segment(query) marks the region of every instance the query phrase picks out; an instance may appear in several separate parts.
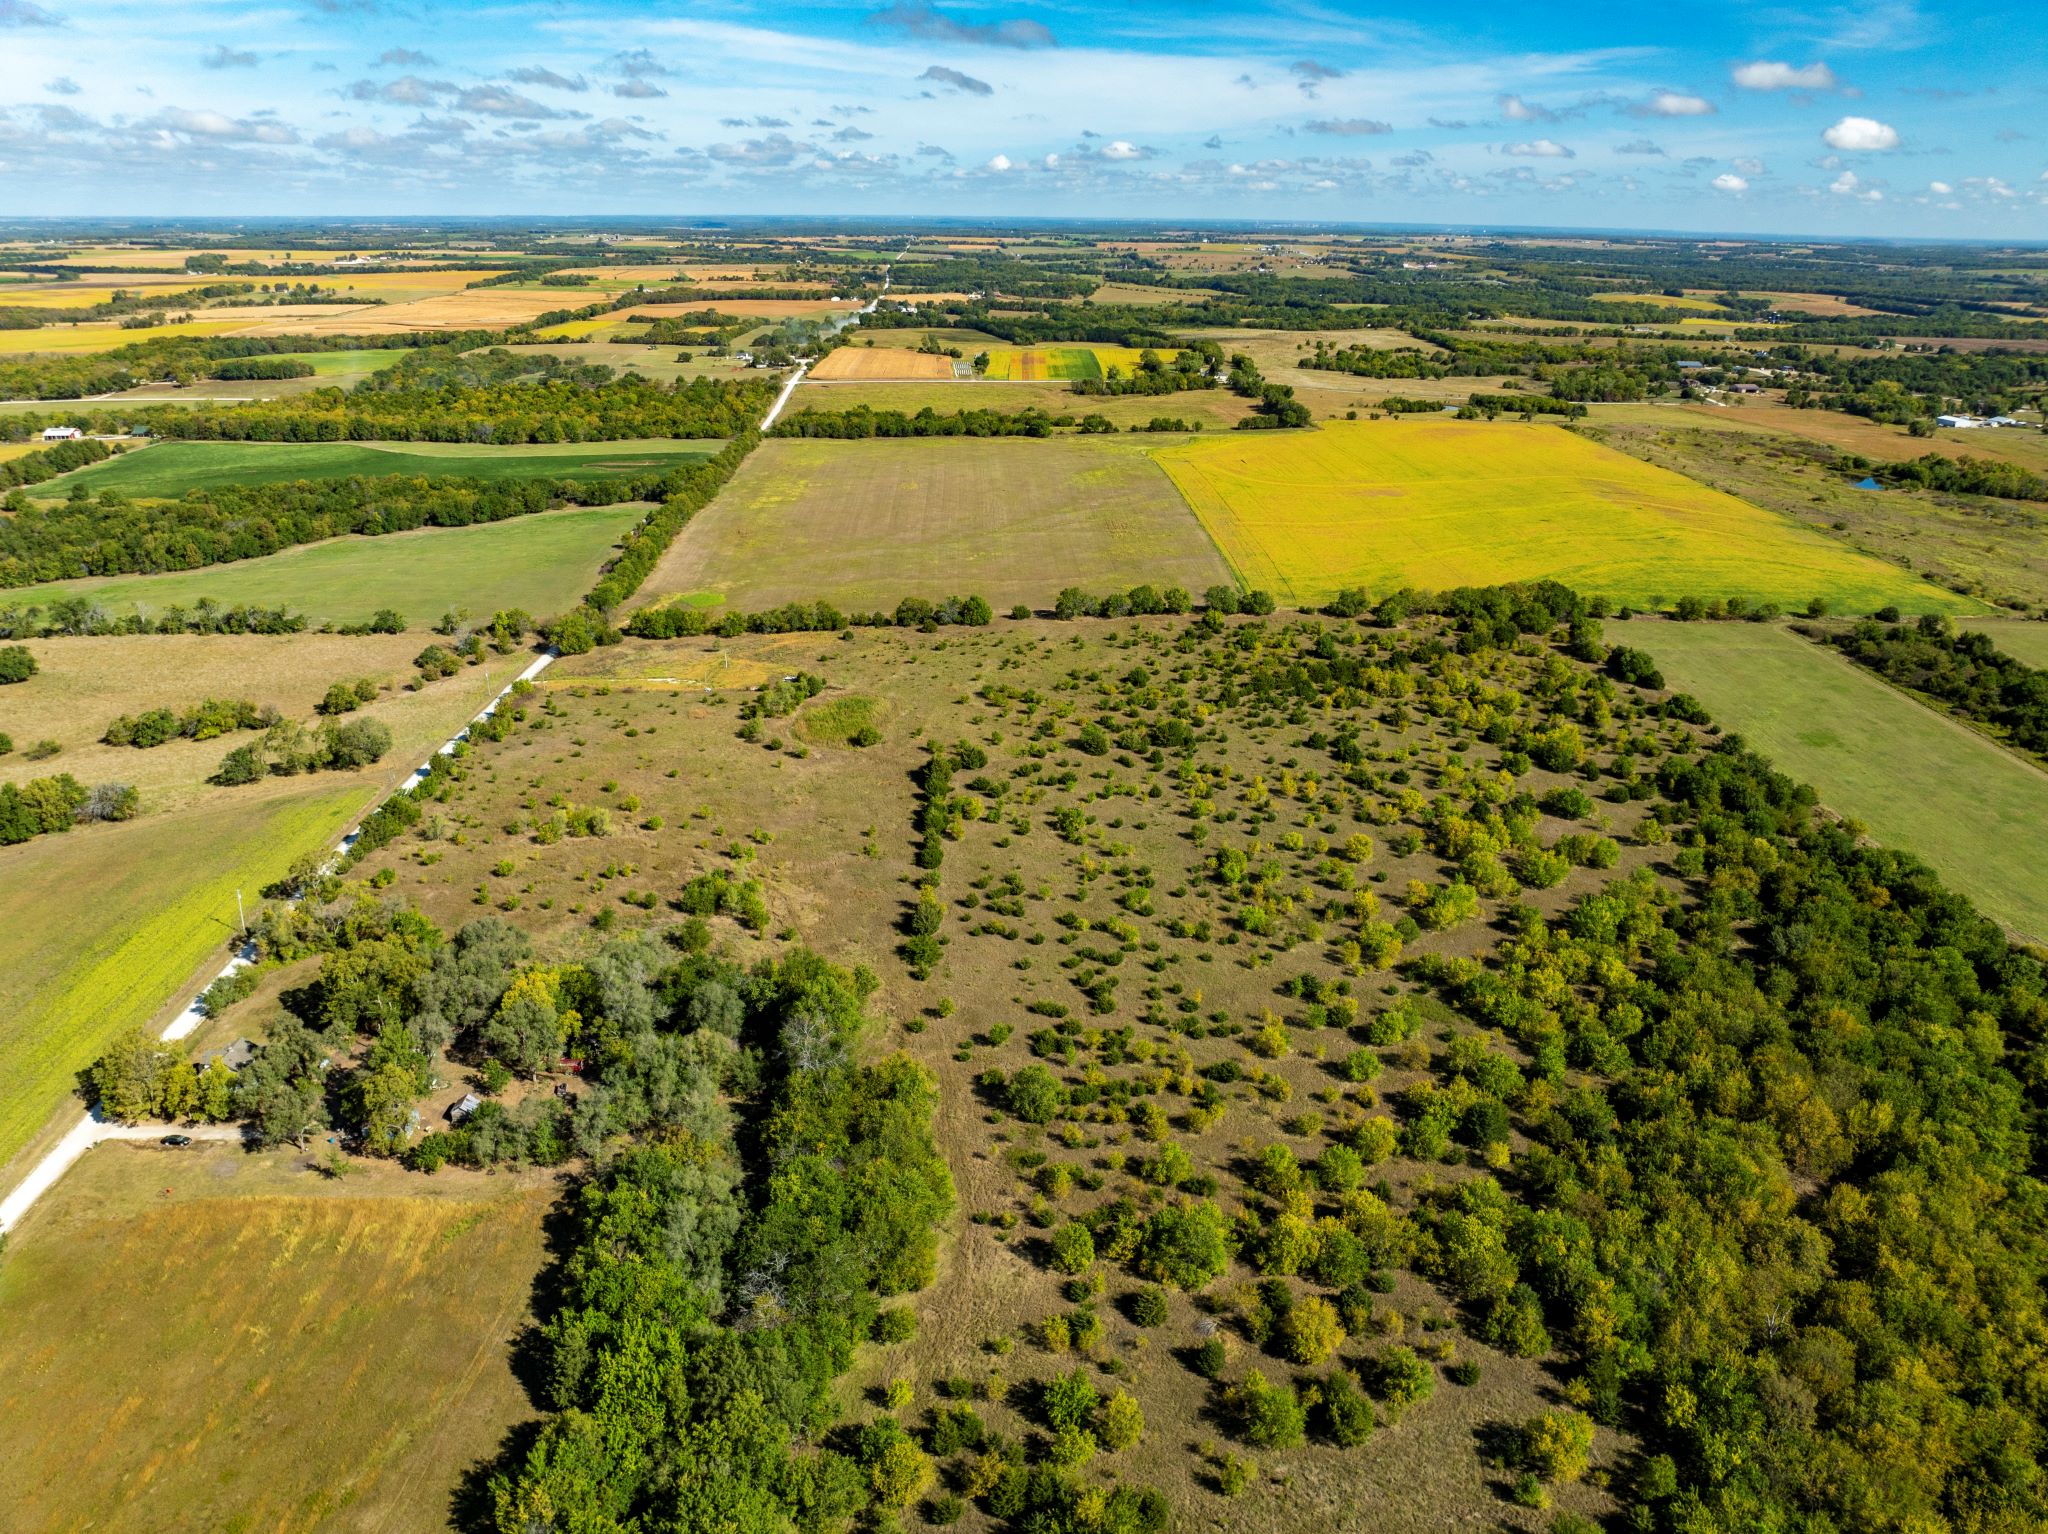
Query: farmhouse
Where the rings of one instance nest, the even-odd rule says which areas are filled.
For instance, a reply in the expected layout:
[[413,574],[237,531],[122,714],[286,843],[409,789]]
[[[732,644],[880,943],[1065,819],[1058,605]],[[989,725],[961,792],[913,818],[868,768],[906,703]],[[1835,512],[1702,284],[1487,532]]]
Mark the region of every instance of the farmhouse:
[[48,426],[41,431],[41,440],[47,442],[82,440],[84,434],[80,428],[66,426]]

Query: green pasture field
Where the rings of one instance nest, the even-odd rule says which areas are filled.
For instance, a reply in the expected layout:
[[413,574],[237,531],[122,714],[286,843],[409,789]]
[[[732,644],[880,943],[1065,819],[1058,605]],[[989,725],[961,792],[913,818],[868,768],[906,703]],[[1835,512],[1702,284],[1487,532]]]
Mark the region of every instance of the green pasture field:
[[0,605],[42,605],[57,597],[86,596],[118,615],[138,606],[154,612],[211,598],[225,607],[247,603],[287,607],[315,623],[360,623],[385,606],[399,610],[413,628],[424,628],[456,606],[481,614],[517,606],[540,618],[563,611],[580,599],[621,536],[644,515],[645,507],[626,505],[597,508],[571,508],[470,527],[332,539],[259,558],[175,573],[67,581],[0,591]]
[[340,1182],[318,1177],[299,1153],[250,1156],[229,1145],[188,1149],[118,1144],[96,1148],[34,1209],[0,1265],[0,1410],[11,1425],[0,1480],[12,1528],[48,1530],[118,1528],[136,1534],[197,1530],[342,1534],[442,1534],[464,1475],[532,1412],[506,1343],[528,1321],[532,1281],[546,1260],[543,1223],[553,1186],[535,1177],[449,1173],[430,1180],[384,1167]]
[[273,780],[257,792],[221,796],[190,812],[85,828],[0,849],[0,1081],[0,1167],[24,1147],[76,1088],[76,1075],[123,1029],[152,1019],[233,935],[238,888],[253,913],[262,886],[282,875],[297,856],[331,844],[376,795],[362,777],[351,775],[338,785],[313,779]]
[[502,480],[539,478],[589,480],[656,471],[697,462],[715,453],[721,444],[662,440],[487,447],[444,443],[262,443],[171,440],[154,443],[36,486],[31,494],[42,499],[63,499],[79,484],[94,494],[110,490],[135,498],[175,499],[191,490],[343,477],[404,475]]
[[1958,627],[1980,632],[1989,636],[1998,650],[2033,668],[2048,670],[2048,623],[1997,618],[1965,618],[1958,621]]
[[1724,728],[1738,732],[1792,778],[1814,784],[1827,807],[1862,822],[1880,842],[1916,853],[1993,917],[2036,941],[2048,938],[2048,774],[1928,708],[1832,651],[1775,625],[1642,620],[1608,627],[1608,639],[1640,647],[1655,657],[1670,687],[1695,694]]
[[715,592],[735,607],[756,608],[820,598],[858,609],[891,608],[904,596],[981,595],[1000,609],[1019,603],[1048,607],[1063,586],[1119,591],[1137,583],[1178,584],[1195,593],[1230,577],[1213,546],[1137,439],[1062,437],[1050,439],[771,439],[755,451],[722,495],[684,530],[641,590],[645,600]]
[[1811,528],[1549,424],[1431,419],[1331,423],[1313,432],[1236,433],[1192,439],[1157,454],[1246,585],[1270,589],[1285,602],[1320,602],[1346,586],[1381,593],[1403,586],[1431,589],[1549,578],[1629,604],[1669,603],[1682,595],[1739,596],[1791,605],[1823,597],[1839,611],[1869,611],[1890,601],[1912,611],[1981,611],[1980,604],[1922,582],[1882,560],[1839,546]]

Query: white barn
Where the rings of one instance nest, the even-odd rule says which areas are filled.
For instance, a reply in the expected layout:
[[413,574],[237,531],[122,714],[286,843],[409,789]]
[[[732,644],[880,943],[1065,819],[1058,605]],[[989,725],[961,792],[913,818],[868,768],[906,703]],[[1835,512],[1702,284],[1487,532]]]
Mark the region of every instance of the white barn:
[[85,436],[81,429],[69,426],[50,426],[43,429],[41,433],[41,441],[48,442],[80,440]]

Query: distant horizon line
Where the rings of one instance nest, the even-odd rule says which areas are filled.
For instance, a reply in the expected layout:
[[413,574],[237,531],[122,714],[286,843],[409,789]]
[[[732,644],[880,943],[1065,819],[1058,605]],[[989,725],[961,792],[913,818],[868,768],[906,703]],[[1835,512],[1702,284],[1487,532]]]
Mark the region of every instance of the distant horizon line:
[[370,214],[11,214],[0,218],[0,237],[12,230],[37,226],[244,227],[462,226],[484,228],[542,224],[613,226],[628,225],[678,226],[684,231],[755,226],[872,226],[890,229],[921,226],[965,231],[1031,227],[1102,233],[1138,230],[1179,234],[1228,231],[1471,237],[1553,237],[1861,246],[1925,246],[2048,249],[2048,238],[1823,234],[1788,231],[1769,233],[1599,226],[1331,220],[1118,218],[1057,215],[1002,215],[727,213],[681,214],[618,213]]

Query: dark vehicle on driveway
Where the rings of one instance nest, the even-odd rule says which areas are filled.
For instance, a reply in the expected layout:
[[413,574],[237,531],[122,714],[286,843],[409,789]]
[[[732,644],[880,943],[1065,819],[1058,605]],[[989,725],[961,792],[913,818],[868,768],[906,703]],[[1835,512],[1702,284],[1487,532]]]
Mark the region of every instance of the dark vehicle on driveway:
[[193,1142],[191,1136],[179,1133],[173,1133],[163,1137],[160,1143],[166,1147],[179,1148],[190,1146]]

